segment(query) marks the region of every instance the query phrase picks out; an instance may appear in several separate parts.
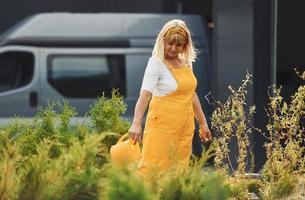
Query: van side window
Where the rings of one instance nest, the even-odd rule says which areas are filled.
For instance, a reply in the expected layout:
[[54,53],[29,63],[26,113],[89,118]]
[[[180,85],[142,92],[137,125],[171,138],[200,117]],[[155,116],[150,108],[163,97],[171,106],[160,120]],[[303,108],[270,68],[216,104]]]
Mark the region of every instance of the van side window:
[[104,93],[106,96],[110,97],[112,88],[118,89],[121,95],[126,96],[126,79],[124,55],[99,55],[91,56],[69,55],[53,55],[48,57],[48,73],[47,71],[48,81],[59,93],[68,98],[96,98]]
[[10,52],[5,52],[0,54],[0,92],[3,92],[22,87],[28,85],[31,81],[33,77],[34,69],[34,55],[31,53],[27,52],[13,51],[8,51]]

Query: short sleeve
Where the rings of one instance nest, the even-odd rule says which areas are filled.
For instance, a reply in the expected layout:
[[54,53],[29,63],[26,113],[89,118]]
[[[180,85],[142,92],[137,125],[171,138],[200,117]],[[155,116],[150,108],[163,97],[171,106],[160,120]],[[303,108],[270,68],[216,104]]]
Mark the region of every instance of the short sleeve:
[[142,84],[141,90],[144,90],[143,89],[151,92],[152,93],[156,86],[160,76],[160,67],[161,67],[160,63],[157,58],[153,57],[151,57],[148,62],[145,71],[143,79]]

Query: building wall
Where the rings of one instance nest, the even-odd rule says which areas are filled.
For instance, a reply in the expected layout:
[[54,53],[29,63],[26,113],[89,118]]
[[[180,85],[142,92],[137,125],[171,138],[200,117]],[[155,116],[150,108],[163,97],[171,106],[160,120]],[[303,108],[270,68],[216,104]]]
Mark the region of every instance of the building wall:
[[[224,102],[230,94],[228,87],[230,84],[233,88],[237,89],[245,78],[247,71],[251,74],[253,74],[253,4],[252,0],[214,0],[214,20],[215,24],[214,35],[214,49],[213,56],[214,54],[213,89],[213,93],[216,98],[221,101]],[[233,167],[236,168],[236,161],[235,159],[238,153],[236,141],[232,141],[229,146],[231,151],[230,156],[232,160]],[[248,106],[253,104],[253,85],[248,86],[247,102]]]
[[284,100],[288,101],[300,85],[305,84],[300,78],[299,79],[294,71],[295,66],[299,71],[305,71],[305,48],[304,50],[305,41],[304,37],[305,33],[305,27],[303,24],[303,20],[305,16],[304,10],[305,6],[305,1],[293,1],[293,3],[289,1],[278,1],[278,28],[277,59],[277,84],[283,86],[282,93]]
[[[215,73],[214,86],[218,99],[225,100],[229,93],[227,86],[231,85],[235,87],[239,86],[247,71],[252,74],[253,72],[253,15],[252,0],[215,0],[214,13],[215,26],[214,35],[214,65]],[[248,103],[253,104],[252,87],[249,88]]]
[[77,0],[39,0],[41,1],[33,0],[20,1],[16,0],[4,1],[6,2],[1,4],[0,11],[0,34],[23,18],[30,15],[43,12],[104,12],[121,12],[154,13],[163,13],[163,0],[146,1],[140,0],[113,0],[109,1],[105,0],[93,0],[89,1]]
[[[268,120],[266,115],[265,108],[268,103],[268,88],[271,84],[271,18],[271,0],[255,0],[254,3],[253,40],[255,41],[253,45],[254,57],[253,82],[254,80],[253,87],[254,103],[256,107],[256,113],[254,119],[254,126],[261,129],[264,132],[266,132],[266,124]],[[265,150],[263,146],[266,141],[264,136],[256,132],[253,136],[253,140],[255,141],[255,146],[254,144],[253,149],[255,156],[255,171],[259,171],[265,162],[266,158]]]

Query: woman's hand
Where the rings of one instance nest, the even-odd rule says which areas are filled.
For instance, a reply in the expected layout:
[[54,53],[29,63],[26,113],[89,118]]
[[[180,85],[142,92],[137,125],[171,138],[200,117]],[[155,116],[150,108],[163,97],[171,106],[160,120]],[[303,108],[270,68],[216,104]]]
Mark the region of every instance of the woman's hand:
[[129,135],[129,139],[130,137],[134,142],[134,146],[137,142],[141,143],[141,139],[142,131],[141,123],[137,123],[133,122],[131,127],[128,131]]
[[139,143],[141,142],[142,128],[141,126],[142,122],[142,118],[147,107],[149,103],[152,96],[152,93],[149,91],[145,90],[141,90],[139,99],[138,99],[135,107],[134,118],[131,128],[128,130],[129,136],[134,142],[135,145],[138,141]]
[[213,139],[212,138],[211,132],[206,122],[206,118],[205,117],[201,106],[200,101],[196,93],[195,94],[193,98],[193,106],[195,117],[197,121],[199,124],[199,136],[202,142],[206,142]]
[[212,138],[211,132],[207,125],[200,125],[199,130],[199,136],[202,142],[207,142],[213,139]]

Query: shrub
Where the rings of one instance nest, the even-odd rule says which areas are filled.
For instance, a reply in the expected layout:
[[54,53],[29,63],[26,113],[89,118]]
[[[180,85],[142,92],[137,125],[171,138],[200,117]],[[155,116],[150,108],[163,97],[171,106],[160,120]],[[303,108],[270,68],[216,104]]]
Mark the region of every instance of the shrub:
[[[215,131],[216,135],[215,140],[216,146],[216,151],[215,162],[216,168],[222,171],[226,171],[230,170],[235,173],[241,174],[245,174],[246,170],[247,159],[247,155],[251,149],[249,148],[250,144],[249,140],[249,136],[252,132],[251,125],[251,117],[255,111],[255,107],[253,106],[250,107],[248,113],[246,106],[246,96],[247,92],[246,88],[249,83],[251,83],[251,75],[247,73],[246,78],[241,85],[238,90],[234,90],[230,85],[229,88],[232,94],[227,98],[226,102],[222,104],[221,102],[215,101],[216,108],[212,115],[211,121],[212,127]],[[233,139],[237,140],[238,155],[236,155],[236,160],[229,155],[230,151],[228,145]],[[233,166],[232,162],[237,162],[237,170],[235,170]],[[251,163],[252,168],[254,163]]]
[[270,200],[283,199],[287,198],[294,193],[297,183],[297,176],[293,175],[289,175],[285,177],[283,177],[275,182],[269,183],[270,184],[265,184],[265,187],[263,191],[262,189],[262,199]]
[[305,85],[299,87],[295,94],[291,98],[291,102],[289,103],[284,102],[280,94],[281,89],[274,86],[270,87],[272,94],[269,95],[270,101],[267,111],[269,122],[267,125],[267,129],[269,133],[267,137],[268,141],[265,145],[267,156],[267,160],[262,171],[263,174],[266,181],[276,182],[288,174],[295,173],[305,173],[305,161],[304,157],[305,153],[304,140],[303,134],[305,130],[302,126],[302,119],[305,114]]
[[16,199],[19,187],[18,187],[20,183],[20,180],[18,176],[18,163],[22,158],[18,153],[17,148],[18,148],[16,144],[12,143],[9,139],[8,133],[4,132],[6,131],[1,131],[0,138],[0,198],[1,200],[12,199]]
[[[122,171],[113,168],[109,162],[109,149],[129,127],[128,122],[121,119],[120,115],[125,112],[126,106],[117,92],[113,91],[111,100],[102,96],[91,108],[89,114],[93,124],[85,122],[71,125],[70,120],[77,114],[75,110],[67,101],[50,103],[46,108],[41,108],[33,122],[27,122],[20,118],[15,118],[8,126],[0,128],[0,199],[42,199],[46,200],[51,199],[158,199],[194,200],[199,199],[249,199],[249,192],[254,192],[263,199],[291,198],[292,193],[299,193],[296,198],[303,198],[301,191],[304,187],[305,155],[303,134],[304,130],[302,122],[305,112],[305,86],[301,86],[292,97],[290,103],[285,103],[280,95],[280,88],[271,87],[270,102],[267,109],[270,121],[267,126],[268,134],[262,133],[269,140],[265,145],[267,152],[267,161],[263,169],[263,180],[247,179],[246,172],[246,157],[250,152],[248,138],[252,128],[250,122],[252,115],[255,111],[255,107],[247,108],[245,102],[247,92],[245,88],[250,81],[251,76],[247,75],[246,79],[238,90],[229,87],[232,93],[224,104],[216,101],[217,108],[212,116],[212,126],[217,132],[218,136],[207,151],[198,159],[192,158],[189,169],[182,171],[175,167],[159,176],[154,176],[148,181],[143,181],[134,170],[126,169]],[[239,153],[237,160],[238,167],[233,176],[228,176],[228,168],[233,171],[228,144],[236,136]],[[216,170],[210,169],[205,166],[206,160],[215,155]],[[302,77],[305,79],[305,72]]]
[[123,97],[119,95],[118,90],[113,90],[112,93],[112,97],[113,98],[109,99],[103,94],[103,96],[99,97],[97,101],[94,105],[90,107],[89,113],[90,119],[94,122],[95,126],[99,132],[107,131],[111,131],[119,133],[126,133],[129,127],[130,127],[130,123],[128,121],[121,119],[121,115],[125,113],[127,105],[123,102]]
[[139,177],[133,172],[128,170],[119,171],[114,168],[113,168],[107,173],[109,173],[106,180],[105,192],[101,198],[101,199],[110,200],[116,200],[120,199],[129,200],[134,200],[138,199],[145,200],[153,199],[153,196],[148,188],[144,184],[143,180]]
[[30,158],[24,168],[24,173],[20,176],[21,182],[19,194],[19,199],[29,199],[33,200],[40,199],[49,200],[75,199],[97,199],[99,195],[99,191],[100,179],[102,171],[96,167],[96,156],[99,151],[99,143],[101,136],[97,135],[87,136],[83,143],[76,140],[73,143],[73,145],[57,158],[53,159],[48,158],[49,149],[52,147],[52,141],[44,140],[38,148],[38,154]]
[[207,168],[203,168],[210,157],[213,156],[214,145],[213,143],[208,151],[204,151],[200,159],[193,159],[191,163],[190,168],[184,172],[180,173],[174,170],[172,170],[163,177],[165,177],[158,186],[159,188],[158,195],[158,199],[165,199],[169,200],[173,199],[178,200],[205,200],[213,199],[218,200],[227,199],[230,195],[230,186],[224,182],[227,178],[225,174],[214,171]]

